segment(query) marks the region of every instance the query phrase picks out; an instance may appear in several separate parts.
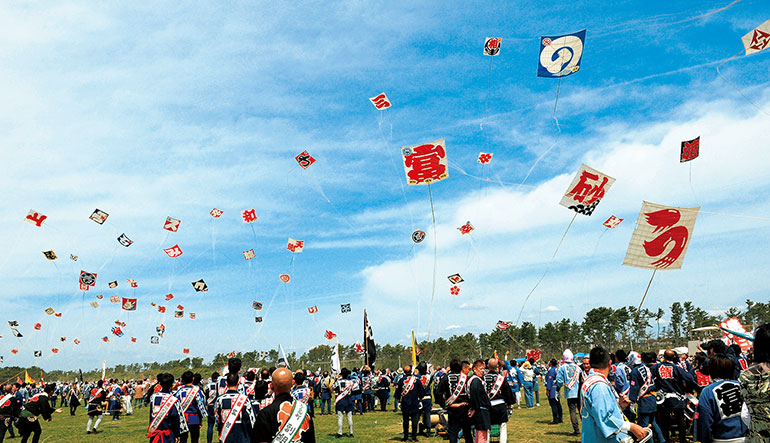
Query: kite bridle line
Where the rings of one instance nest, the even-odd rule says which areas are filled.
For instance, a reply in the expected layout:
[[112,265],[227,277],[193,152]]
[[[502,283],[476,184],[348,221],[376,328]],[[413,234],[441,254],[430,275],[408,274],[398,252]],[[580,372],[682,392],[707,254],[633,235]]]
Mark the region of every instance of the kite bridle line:
[[431,186],[428,182],[428,187],[431,210],[432,217],[434,250],[432,283],[431,296],[429,315],[429,327],[427,340],[430,340],[432,325],[433,305],[435,294],[436,281],[437,263],[437,231],[435,214]]
[[[642,306],[645,300],[657,270],[658,269],[654,269],[650,279],[645,290],[642,298],[634,318],[632,325],[634,325],[637,323],[639,316],[641,312]],[[624,330],[622,335],[614,349],[618,349],[621,344],[625,338],[630,328]]]
[[770,116],[770,114],[758,105],[747,96],[733,83],[721,74],[720,67],[729,61],[744,53],[744,49],[729,58],[725,60],[716,67],[717,72],[720,78],[733,87],[744,99],[758,110],[766,115]]
[[518,326],[524,308],[531,295],[543,280],[550,268],[554,261],[559,249],[578,214],[579,213],[575,212],[571,220],[563,234],[556,248],[546,269],[540,278],[532,289],[527,295],[523,303],[519,314],[516,321],[515,326]]

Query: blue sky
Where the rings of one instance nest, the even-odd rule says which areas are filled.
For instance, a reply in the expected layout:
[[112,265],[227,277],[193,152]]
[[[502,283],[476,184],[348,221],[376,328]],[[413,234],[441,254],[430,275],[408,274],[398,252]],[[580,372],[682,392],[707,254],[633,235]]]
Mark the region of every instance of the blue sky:
[[[767,298],[768,196],[768,52],[732,59],[716,71],[716,66],[742,50],[740,37],[770,17],[762,1],[743,0],[713,15],[729,1],[690,2],[521,2],[484,7],[455,2],[388,3],[250,2],[227,6],[115,3],[97,8],[87,2],[3,5],[0,15],[0,153],[5,209],[0,216],[0,277],[4,290],[0,307],[7,320],[19,320],[24,338],[17,341],[3,325],[0,353],[8,366],[37,364],[47,369],[182,358],[183,347],[204,358],[233,350],[284,348],[299,352],[325,342],[323,331],[331,328],[345,344],[360,341],[362,309],[367,308],[378,342],[406,343],[412,328],[421,337],[490,331],[498,319],[515,320],[526,294],[540,277],[572,215],[557,202],[582,162],[618,179],[592,217],[577,217],[549,273],[525,307],[522,319],[540,324],[567,316],[579,320],[591,307],[636,305],[649,277],[648,271],[620,266],[642,200],[676,206],[703,206],[682,271],[658,272],[646,304],[649,309],[688,299],[713,312]],[[433,237],[427,188],[406,186],[398,147],[446,138],[451,177],[433,186],[438,235]],[[580,72],[562,80],[557,112],[561,133],[552,117],[557,81],[536,77],[540,36],[573,32],[588,29]],[[701,157],[689,164],[678,163],[679,142],[701,136]],[[139,298],[139,310],[128,314],[106,300],[111,295]],[[482,53],[484,37],[503,37],[501,54],[491,62]],[[79,270],[98,273],[97,286],[84,294],[77,287]],[[460,297],[451,297],[446,276],[458,272],[465,278]],[[127,322],[126,336],[101,343],[116,320]],[[385,91],[394,107],[378,112],[367,99]],[[49,216],[41,229],[22,221],[31,208]],[[617,229],[603,234],[602,222],[612,213],[627,220]],[[307,241],[304,252],[293,257],[285,248],[288,237]],[[304,171],[293,157],[307,149],[318,161]],[[240,222],[239,211],[255,207],[259,220],[250,226]],[[172,318],[176,303],[197,314],[196,320]],[[96,207],[111,214],[101,227],[87,218]],[[431,305],[434,240],[438,250],[436,294]],[[264,302],[264,323],[255,324],[251,301]],[[183,221],[176,234],[162,230],[167,215]],[[168,329],[159,346],[148,343],[161,321]],[[427,241],[415,246],[409,238],[414,228],[428,231]],[[476,228],[472,240],[455,229],[469,219]],[[184,255],[171,260],[161,250],[179,243]],[[475,162],[479,151],[495,153],[484,170]],[[196,294],[190,283],[203,277],[210,289]],[[125,249],[115,239],[124,232],[136,243]],[[46,261],[40,252],[51,248],[60,256],[56,262]],[[49,305],[64,315],[57,319],[42,312]],[[169,307],[165,317],[154,310],[151,301]],[[539,157],[550,148],[523,185],[518,187]],[[257,258],[245,262],[241,252],[253,248]],[[352,303],[352,314],[340,314],[340,303]],[[219,220],[208,215],[214,206],[225,212]],[[280,273],[291,273],[290,284],[279,282]],[[140,283],[133,291],[125,281],[131,277]],[[310,317],[306,309],[315,304],[320,312]],[[87,304],[103,293],[97,309]]]

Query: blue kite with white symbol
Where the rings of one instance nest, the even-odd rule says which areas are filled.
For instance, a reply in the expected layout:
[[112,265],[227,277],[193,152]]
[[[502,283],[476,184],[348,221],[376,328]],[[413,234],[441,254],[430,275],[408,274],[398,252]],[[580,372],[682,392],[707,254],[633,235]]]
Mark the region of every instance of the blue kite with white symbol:
[[586,30],[583,30],[576,33],[558,36],[545,36],[541,38],[541,42],[538,71],[538,77],[558,78],[570,75],[578,71],[580,68],[585,40]]

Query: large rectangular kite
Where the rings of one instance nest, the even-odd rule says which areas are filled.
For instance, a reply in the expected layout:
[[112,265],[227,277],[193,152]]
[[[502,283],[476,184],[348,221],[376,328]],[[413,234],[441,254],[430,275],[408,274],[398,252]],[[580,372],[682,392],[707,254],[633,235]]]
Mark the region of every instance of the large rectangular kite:
[[401,150],[407,182],[410,185],[415,185],[430,184],[448,177],[448,161],[447,157],[445,139],[442,139],[426,144],[402,147]]
[[662,270],[680,269],[690,242],[696,220],[700,207],[688,208],[669,207],[644,201],[623,264],[642,268]]
[[563,196],[560,202],[561,205],[578,213],[589,216],[593,213],[596,207],[614,182],[615,179],[601,172],[582,164],[580,169],[569,186],[568,190]]

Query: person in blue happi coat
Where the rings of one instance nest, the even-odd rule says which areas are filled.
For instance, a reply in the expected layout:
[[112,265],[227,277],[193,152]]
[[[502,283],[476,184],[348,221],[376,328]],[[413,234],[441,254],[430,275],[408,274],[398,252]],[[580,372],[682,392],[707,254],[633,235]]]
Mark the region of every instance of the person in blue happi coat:
[[744,403],[741,396],[739,382],[731,378],[735,374],[734,359],[718,353],[709,359],[709,372],[713,382],[701,391],[694,421],[695,441],[707,443],[718,441],[741,438],[745,436],[748,429],[741,419],[741,413]]
[[[198,443],[200,434],[200,430],[203,418],[207,416],[206,400],[203,391],[198,387],[193,385],[193,372],[188,370],[183,373],[181,377],[182,386],[174,394],[177,398],[179,402],[181,410],[188,425],[189,432],[181,435],[180,443],[185,443],[189,440],[192,443]],[[193,397],[187,400],[188,395]]]

